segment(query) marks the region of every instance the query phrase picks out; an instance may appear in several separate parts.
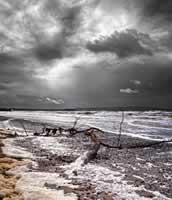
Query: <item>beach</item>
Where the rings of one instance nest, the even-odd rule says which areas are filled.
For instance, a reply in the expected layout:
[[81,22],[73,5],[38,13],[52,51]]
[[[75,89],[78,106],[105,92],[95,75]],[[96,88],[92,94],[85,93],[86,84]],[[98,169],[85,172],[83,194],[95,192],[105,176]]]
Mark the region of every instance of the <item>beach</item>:
[[[164,118],[170,122],[171,118],[171,113],[164,113],[158,114],[158,112],[145,114],[143,120],[143,113],[137,114],[137,120],[135,119],[136,113],[129,113],[125,114],[125,118],[126,122],[124,123],[121,138],[122,149],[109,149],[105,147],[100,148],[95,159],[86,164],[83,163],[83,159],[86,153],[94,146],[89,138],[81,134],[70,137],[66,135],[34,135],[35,132],[40,132],[44,126],[54,128],[60,125],[64,127],[71,127],[77,117],[80,121],[76,124],[78,129],[83,129],[90,125],[106,129],[107,133],[98,135],[104,142],[115,146],[118,139],[119,124],[121,120],[121,113],[98,113],[93,112],[88,114],[80,113],[44,113],[36,113],[32,114],[25,112],[10,112],[8,113],[2,112],[1,126],[3,126],[3,130],[9,130],[14,137],[10,137],[0,138],[4,146],[2,146],[3,155],[16,159],[22,160],[22,165],[13,166],[7,170],[10,175],[19,177],[14,184],[15,191],[21,194],[21,198],[36,200],[49,198],[50,199],[65,199],[69,200],[82,199],[119,200],[130,200],[144,199],[165,200],[172,199],[171,179],[172,173],[172,145],[170,142],[143,148],[127,149],[130,145],[145,144],[170,138],[170,123],[162,124]],[[129,131],[133,118],[136,133]],[[111,129],[110,125],[113,121],[117,128],[113,128],[116,132]],[[116,115],[116,121],[112,118]],[[105,123],[101,122],[104,117]],[[142,130],[140,135],[138,130]],[[151,128],[153,133],[151,136]]]

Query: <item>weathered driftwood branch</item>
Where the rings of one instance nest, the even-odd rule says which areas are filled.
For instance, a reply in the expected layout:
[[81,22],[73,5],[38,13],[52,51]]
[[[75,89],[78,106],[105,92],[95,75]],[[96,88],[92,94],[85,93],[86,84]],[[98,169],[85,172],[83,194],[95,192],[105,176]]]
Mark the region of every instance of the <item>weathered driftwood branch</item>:
[[[79,131],[76,127],[78,122],[80,118],[78,118],[76,119],[72,128],[64,128],[60,127],[56,128],[47,128],[45,125],[42,132],[40,133],[36,133],[33,135],[38,136],[59,136],[63,134],[63,132],[67,132],[67,136],[72,137],[76,136],[78,134],[83,134],[88,137],[89,137],[93,145],[91,149],[87,152],[85,157],[84,158],[84,162],[85,164],[92,160],[96,158],[98,152],[101,146],[105,147],[109,149],[131,149],[142,148],[146,148],[165,143],[172,142],[172,139],[153,142],[146,144],[137,144],[125,147],[121,145],[122,126],[124,122],[124,112],[122,112],[122,118],[120,124],[119,134],[117,140],[117,145],[113,145],[103,142],[98,133],[106,134],[105,133],[105,132],[100,129],[92,127],[86,129],[80,130]],[[27,132],[24,127],[25,132],[27,133]]]
[[[60,135],[64,132],[68,132],[69,133],[68,135],[69,137],[73,137],[77,135],[78,134],[83,134],[90,138],[94,145],[95,144],[100,144],[100,146],[102,146],[113,149],[124,149],[124,148],[128,149],[141,148],[145,148],[157,145],[164,143],[172,142],[172,139],[168,140],[164,140],[148,143],[150,144],[138,144],[130,146],[124,147],[120,144],[120,146],[117,142],[117,145],[112,145],[105,143],[99,138],[95,132],[100,133],[104,133],[105,132],[100,129],[92,127],[88,128],[89,129],[77,130],[77,129],[72,127],[72,128],[67,129],[61,127],[57,128],[45,128],[45,132],[42,132],[47,134],[43,135],[41,134],[43,133],[36,133],[33,135],[42,136],[50,136],[50,133],[53,133],[52,136],[59,136],[55,134],[59,131],[59,135]],[[122,127],[123,120],[121,121],[121,125]],[[119,137],[118,138],[119,140]]]
[[96,144],[99,144],[105,147],[115,149],[125,149],[123,148],[129,149],[144,148],[153,147],[151,146],[159,145],[165,143],[167,143],[172,142],[172,139],[167,140],[163,140],[149,143],[150,144],[138,144],[126,147],[122,147],[122,145],[118,146],[119,145],[114,146],[116,145],[112,145],[105,143],[99,139],[99,138],[94,132],[95,129],[93,128],[88,129],[90,130],[86,130],[85,135],[90,137],[92,142]]
[[0,139],[11,138],[13,138],[19,136],[16,132],[12,132],[11,130],[7,129],[8,130],[2,129],[0,129]]
[[163,140],[151,143],[143,145],[143,144],[138,145],[140,144],[138,144],[134,146],[130,146],[129,148],[127,146],[127,149],[132,149],[141,148],[146,148],[151,147],[156,145],[165,144],[163,143],[168,143],[172,142],[172,139],[168,139],[170,140]]
[[[94,133],[95,129],[93,128],[91,128],[85,131],[84,132],[85,135],[89,137],[90,137],[91,140],[94,144],[93,148],[87,153],[85,157],[84,164],[86,164],[92,160],[95,159],[100,148],[102,146],[112,149],[124,149],[124,147],[121,146],[123,145],[118,145],[116,146],[107,144],[101,141],[101,139]],[[165,143],[172,142],[172,138],[171,140],[167,140],[155,142],[144,145],[140,145],[138,144],[134,146],[130,146],[126,147],[128,149],[145,148],[151,147],[157,145],[159,145]]]
[[90,163],[89,162],[97,157],[97,154],[100,148],[100,142],[99,144],[95,144],[94,147],[94,148],[87,152],[84,162],[84,164]]
[[[89,129],[88,129],[85,131],[84,132],[85,135],[90,138],[94,145],[90,151],[88,151],[85,157],[84,164],[86,164],[92,160],[96,158],[98,152],[101,146],[101,141],[98,136],[94,133],[95,131],[95,129],[91,128]],[[97,128],[96,131],[98,130]]]

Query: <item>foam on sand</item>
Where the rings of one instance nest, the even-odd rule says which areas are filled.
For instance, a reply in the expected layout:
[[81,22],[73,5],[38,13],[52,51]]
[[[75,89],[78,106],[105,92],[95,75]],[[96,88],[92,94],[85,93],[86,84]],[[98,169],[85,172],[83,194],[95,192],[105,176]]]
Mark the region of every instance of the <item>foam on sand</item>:
[[31,172],[29,173],[24,173],[21,178],[17,183],[16,188],[16,190],[23,194],[24,198],[24,199],[29,200],[29,199],[36,200],[48,200],[46,199],[53,200],[58,200],[56,199],[65,200],[76,200],[78,199],[76,195],[73,193],[64,194],[64,191],[62,190],[58,190],[54,189],[46,188],[46,184],[53,184],[57,186],[55,187],[64,186],[73,187],[70,183],[70,181],[68,181],[60,177],[59,176],[58,174],[54,173]]
[[[22,195],[23,196],[25,200],[48,200],[46,199],[53,200],[76,200],[78,199],[77,195],[73,193],[69,193],[65,194],[63,189],[58,189],[60,190],[48,188],[47,189],[46,184],[55,184],[57,188],[61,186],[66,186],[72,188],[77,187],[70,184],[70,181],[63,178],[59,177],[59,174],[55,173],[36,172],[32,172],[27,166],[29,166],[29,164],[35,165],[37,163],[35,163],[30,160],[30,162],[27,160],[26,164],[21,166],[13,165],[8,172],[9,176],[13,175],[21,178],[18,180],[16,179],[12,182],[16,183],[11,187],[15,187],[15,191]],[[4,143],[5,145],[3,148],[3,153],[13,157],[16,157],[22,159],[33,159],[35,157],[30,153],[25,150],[25,149],[15,145],[14,139],[6,139]]]

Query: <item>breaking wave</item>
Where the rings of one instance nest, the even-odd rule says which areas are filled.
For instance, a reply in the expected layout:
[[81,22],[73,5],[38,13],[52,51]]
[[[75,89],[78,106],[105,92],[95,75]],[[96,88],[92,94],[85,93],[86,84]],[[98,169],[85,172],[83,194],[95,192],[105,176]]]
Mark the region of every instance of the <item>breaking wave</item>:
[[[76,119],[79,119],[77,126],[80,128],[90,127],[90,126],[99,128],[106,132],[117,134],[119,133],[119,126],[121,119],[121,112],[111,112],[105,111],[95,112],[73,111],[69,112],[65,111],[64,112],[60,111],[14,111],[10,112],[0,112],[0,128],[8,128],[21,133],[22,133],[25,128],[29,132],[40,131],[45,124],[53,127],[60,126],[71,127]],[[122,128],[122,133],[128,135],[145,138],[156,139],[172,138],[172,112],[155,111],[143,112],[129,112],[125,112],[125,117],[124,122]]]

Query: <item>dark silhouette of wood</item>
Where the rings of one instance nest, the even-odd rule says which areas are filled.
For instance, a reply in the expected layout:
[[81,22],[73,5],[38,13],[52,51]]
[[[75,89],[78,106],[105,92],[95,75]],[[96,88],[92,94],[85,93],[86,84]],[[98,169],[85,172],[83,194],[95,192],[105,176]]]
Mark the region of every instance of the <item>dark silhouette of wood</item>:
[[55,135],[56,135],[57,131],[57,128],[55,128],[52,130],[52,134]]
[[122,112],[122,119],[120,123],[119,135],[117,143],[117,145],[120,149],[121,147],[121,137],[122,131],[122,127],[124,120],[124,112]]
[[26,129],[24,125],[24,123],[20,122],[20,123],[23,128],[25,132],[26,136],[28,136],[27,130]]
[[[43,131],[40,133],[34,133],[35,136],[46,136],[46,137],[50,136],[57,137],[63,135],[63,132],[66,132],[65,136],[72,137],[76,136],[78,134],[82,134],[89,138],[90,138],[92,144],[93,144],[91,149],[87,152],[84,162],[84,164],[86,164],[92,160],[95,159],[101,146],[110,149],[119,149],[117,150],[128,149],[147,148],[157,145],[161,145],[160,144],[172,142],[172,139],[167,140],[163,140],[154,142],[150,142],[146,144],[137,144],[129,146],[125,146],[125,147],[121,145],[122,126],[124,122],[124,112],[122,112],[122,118],[120,123],[119,134],[118,138],[117,139],[117,143],[115,146],[113,143],[113,145],[106,143],[100,138],[99,134],[105,134],[105,132],[100,129],[92,127],[86,129],[80,130],[79,131],[76,127],[79,120],[78,118],[76,119],[72,128],[68,128],[66,129],[61,127],[55,128],[48,128],[44,126]],[[27,132],[24,126],[23,125],[26,135],[27,133]]]

